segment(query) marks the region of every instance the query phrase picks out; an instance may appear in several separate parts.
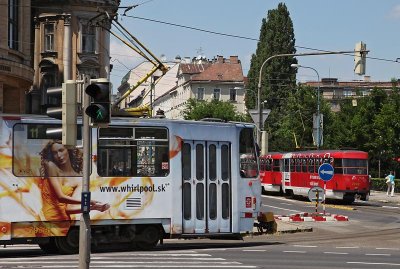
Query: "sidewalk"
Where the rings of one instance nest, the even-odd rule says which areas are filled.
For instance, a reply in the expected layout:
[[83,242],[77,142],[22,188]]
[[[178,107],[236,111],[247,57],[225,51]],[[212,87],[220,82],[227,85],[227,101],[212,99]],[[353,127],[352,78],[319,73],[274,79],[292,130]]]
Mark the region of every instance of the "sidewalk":
[[277,226],[277,233],[288,233],[307,232],[312,232],[313,230],[313,228],[308,226],[303,222],[291,222],[279,220],[276,220]]
[[386,195],[386,192],[381,191],[377,191],[371,190],[369,198],[370,203],[371,202],[378,202],[387,203],[400,204],[400,193],[395,193],[393,197],[389,196]]

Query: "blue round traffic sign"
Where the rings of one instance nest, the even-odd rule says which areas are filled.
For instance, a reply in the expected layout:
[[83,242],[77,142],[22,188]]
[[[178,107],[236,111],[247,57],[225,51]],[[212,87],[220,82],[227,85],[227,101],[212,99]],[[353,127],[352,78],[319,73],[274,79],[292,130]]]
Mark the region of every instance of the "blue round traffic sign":
[[334,169],[332,165],[327,163],[321,164],[318,170],[318,174],[320,178],[324,181],[328,181],[332,179],[334,175]]

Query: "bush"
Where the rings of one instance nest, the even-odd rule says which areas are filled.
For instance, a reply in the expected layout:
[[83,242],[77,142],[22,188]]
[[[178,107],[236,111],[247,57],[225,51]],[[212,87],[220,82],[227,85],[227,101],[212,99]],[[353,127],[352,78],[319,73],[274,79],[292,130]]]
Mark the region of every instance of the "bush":
[[[370,188],[371,190],[382,191],[387,191],[387,187],[386,180],[383,178],[371,178]],[[395,192],[399,192],[400,190],[400,181],[399,179],[395,179]]]

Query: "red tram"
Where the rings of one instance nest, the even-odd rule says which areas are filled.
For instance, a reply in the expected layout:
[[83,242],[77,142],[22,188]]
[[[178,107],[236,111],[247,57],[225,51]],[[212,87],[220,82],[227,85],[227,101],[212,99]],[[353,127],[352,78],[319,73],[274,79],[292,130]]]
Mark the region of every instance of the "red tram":
[[279,192],[291,195],[307,196],[309,189],[315,186],[323,187],[324,183],[318,176],[318,169],[321,164],[326,163],[330,163],[334,168],[334,175],[332,179],[326,183],[326,198],[335,199],[341,199],[347,203],[353,203],[357,194],[363,200],[368,200],[370,185],[368,171],[368,153],[354,150],[321,150],[319,151],[308,151],[284,153],[271,153],[260,157],[260,175],[263,192]]

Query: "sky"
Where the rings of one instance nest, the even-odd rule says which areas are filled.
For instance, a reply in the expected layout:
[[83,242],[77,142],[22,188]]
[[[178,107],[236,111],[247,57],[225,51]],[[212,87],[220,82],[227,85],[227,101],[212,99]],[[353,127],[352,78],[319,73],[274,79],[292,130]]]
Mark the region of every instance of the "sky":
[[[121,0],[120,7],[139,5],[122,16],[124,9],[119,9],[119,22],[155,55],[172,61],[176,56],[193,58],[201,54],[210,59],[220,55],[227,57],[237,55],[242,64],[243,73],[246,77],[249,70],[251,55],[256,51],[262,20],[267,17],[268,10],[276,9],[280,2],[285,3],[292,19],[298,53],[306,53],[314,51],[303,48],[332,51],[353,51],[356,43],[360,41],[364,42],[369,50],[366,67],[366,75],[371,77],[371,81],[389,81],[393,78],[400,78],[400,62],[395,62],[400,56],[400,1],[396,0],[289,0],[285,1],[265,0],[203,0],[199,1],[189,0]],[[324,56],[306,56],[298,58],[298,64],[314,68],[321,78],[332,77],[341,81],[362,80],[363,76],[354,74],[354,56],[338,55],[326,55]],[[110,45],[111,62],[114,66],[110,77],[115,89],[119,86],[124,75],[144,59],[119,41],[112,37]],[[297,77],[298,81],[318,80],[316,72],[309,69],[299,68]],[[207,32],[175,26],[170,24],[201,29]],[[221,33],[214,34],[208,32]]]

